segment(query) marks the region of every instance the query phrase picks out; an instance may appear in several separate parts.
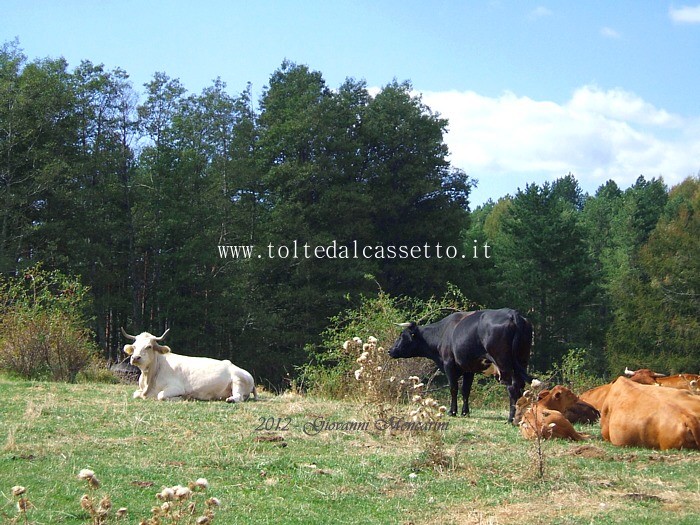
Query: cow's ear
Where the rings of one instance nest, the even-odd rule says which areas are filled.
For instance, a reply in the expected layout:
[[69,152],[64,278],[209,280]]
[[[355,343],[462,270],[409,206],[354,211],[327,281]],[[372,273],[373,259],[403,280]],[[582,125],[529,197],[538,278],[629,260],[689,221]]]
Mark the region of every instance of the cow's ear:
[[160,345],[156,343],[154,345],[154,349],[158,351],[159,353],[164,354],[169,353],[171,350],[169,346],[164,345]]
[[128,355],[132,355],[134,350],[134,346],[129,344],[128,344],[123,347],[123,351]]
[[553,396],[555,399],[559,399],[561,396],[561,391],[558,391],[554,393]]

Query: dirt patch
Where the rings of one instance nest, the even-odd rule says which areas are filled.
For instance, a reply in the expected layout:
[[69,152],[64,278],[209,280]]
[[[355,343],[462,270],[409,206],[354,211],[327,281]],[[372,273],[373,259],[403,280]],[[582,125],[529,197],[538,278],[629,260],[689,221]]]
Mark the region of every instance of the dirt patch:
[[489,508],[474,509],[474,505],[461,504],[445,510],[440,519],[434,523],[477,525],[521,525],[525,523],[554,523],[560,520],[567,523],[582,522],[588,522],[594,517],[607,512],[612,509],[621,507],[627,504],[621,499],[611,498],[603,492],[594,495],[578,490],[568,490],[550,493],[547,497],[542,495],[522,494],[522,501],[506,500],[499,505]]
[[590,459],[606,459],[607,455],[605,451],[601,448],[594,445],[587,444],[585,445],[581,445],[574,448],[565,452],[564,455],[568,455],[578,457]]

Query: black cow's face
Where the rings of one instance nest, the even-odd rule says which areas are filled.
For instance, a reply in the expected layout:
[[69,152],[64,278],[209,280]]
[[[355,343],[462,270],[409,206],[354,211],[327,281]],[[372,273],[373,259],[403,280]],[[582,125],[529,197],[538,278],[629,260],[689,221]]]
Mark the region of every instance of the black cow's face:
[[389,351],[390,358],[404,358],[417,357],[422,355],[423,341],[418,328],[415,322],[412,322],[401,334]]

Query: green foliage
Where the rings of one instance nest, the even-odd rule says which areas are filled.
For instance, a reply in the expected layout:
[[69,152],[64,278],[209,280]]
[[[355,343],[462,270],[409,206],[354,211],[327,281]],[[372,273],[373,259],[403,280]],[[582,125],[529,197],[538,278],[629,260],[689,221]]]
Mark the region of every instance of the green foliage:
[[500,244],[494,251],[501,289],[501,296],[508,306],[517,308],[532,321],[535,331],[535,352],[531,363],[537,368],[544,369],[561,357],[567,346],[583,344],[590,341],[598,328],[593,322],[590,304],[594,286],[590,269],[592,265],[584,241],[584,232],[580,224],[577,209],[575,180],[564,178],[552,184],[528,185],[514,197],[502,219]]
[[75,381],[78,373],[92,363],[98,351],[89,332],[84,326],[88,290],[76,280],[67,277],[57,271],[46,271],[36,267],[25,271],[23,275],[13,279],[0,278],[0,369],[23,378],[38,379],[49,379],[57,381]]
[[552,378],[553,383],[565,385],[575,392],[580,393],[599,385],[601,380],[598,374],[598,370],[594,363],[589,349],[577,348],[572,348],[564,355],[559,363],[555,363],[551,370],[547,372],[547,376]]
[[700,354],[698,348],[700,337],[700,265],[700,180],[696,178],[686,180],[670,192],[668,202],[655,228],[635,253],[634,260],[638,261],[633,269],[623,276],[613,296],[618,311],[608,336],[611,370],[618,372],[626,367],[635,368],[647,367],[662,372],[696,372]]
[[[353,374],[359,366],[356,360],[361,353],[344,349],[345,342],[357,337],[365,341],[374,336],[378,341],[377,345],[388,351],[402,330],[396,323],[415,321],[424,324],[437,321],[453,311],[475,309],[476,305],[470,301],[453,285],[449,285],[449,290],[442,297],[425,300],[394,297],[381,290],[373,297],[362,296],[359,307],[349,309],[331,318],[328,326],[322,334],[322,343],[317,346],[308,346],[309,362],[301,368],[304,384],[312,393],[341,398],[351,394],[356,380]],[[398,380],[414,375],[426,377],[435,370],[435,364],[426,359],[406,359],[394,360],[383,354],[384,360],[375,364],[387,368],[381,374],[387,378],[393,376]],[[387,400],[396,400],[396,389],[387,387]]]
[[[695,366],[698,335],[694,179],[668,191],[662,179],[639,179],[624,192],[610,180],[592,196],[584,195],[573,174],[519,191],[469,212],[469,197],[475,181],[451,165],[444,135],[449,123],[425,105],[408,81],[392,81],[371,95],[365,82],[349,79],[333,90],[320,72],[285,59],[256,103],[250,85],[233,97],[219,78],[197,94],[163,72],[156,73],[140,100],[123,70],[83,61],[71,71],[64,59],[28,60],[15,40],[0,47],[0,225],[0,273],[8,276],[36,263],[80,277],[91,289],[89,324],[105,359],[120,359],[120,327],[156,332],[172,326],[170,344],[186,353],[231,359],[277,387],[288,373],[307,358],[304,346],[318,347],[330,318],[373,293],[375,280],[390,296],[427,299],[447,292],[449,281],[485,307],[515,307],[534,322],[536,342],[533,365],[546,371],[572,348],[588,348],[587,365],[600,374],[628,361],[670,368]],[[325,259],[277,257],[276,248],[294,244],[314,246],[391,246],[453,246],[466,257],[403,259]],[[220,259],[216,245],[256,246],[252,259]],[[486,242],[490,247],[490,259],[481,251]]]

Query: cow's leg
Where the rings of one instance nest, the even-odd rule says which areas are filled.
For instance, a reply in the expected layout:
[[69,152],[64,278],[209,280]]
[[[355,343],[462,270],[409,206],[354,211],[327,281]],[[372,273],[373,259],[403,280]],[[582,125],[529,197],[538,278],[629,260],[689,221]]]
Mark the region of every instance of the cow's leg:
[[182,400],[182,396],[184,396],[185,392],[181,387],[177,386],[169,386],[164,389],[158,393],[157,398],[160,401],[178,401]]
[[466,416],[469,415],[469,398],[474,376],[474,372],[464,372],[462,380],[462,391],[463,403],[462,416]]
[[237,390],[233,389],[232,395],[227,398],[226,399],[227,402],[232,403],[236,403],[241,402],[246,400],[244,396]]
[[516,375],[512,380],[510,385],[507,387],[509,394],[510,405],[509,422],[512,423],[514,419],[516,408],[516,404],[517,402],[523,394],[525,384],[524,380]]
[[449,386],[450,387],[451,401],[449,415],[453,416],[457,416],[457,397],[459,385],[459,379],[461,372],[455,363],[446,363],[444,369],[445,373],[447,377]]

